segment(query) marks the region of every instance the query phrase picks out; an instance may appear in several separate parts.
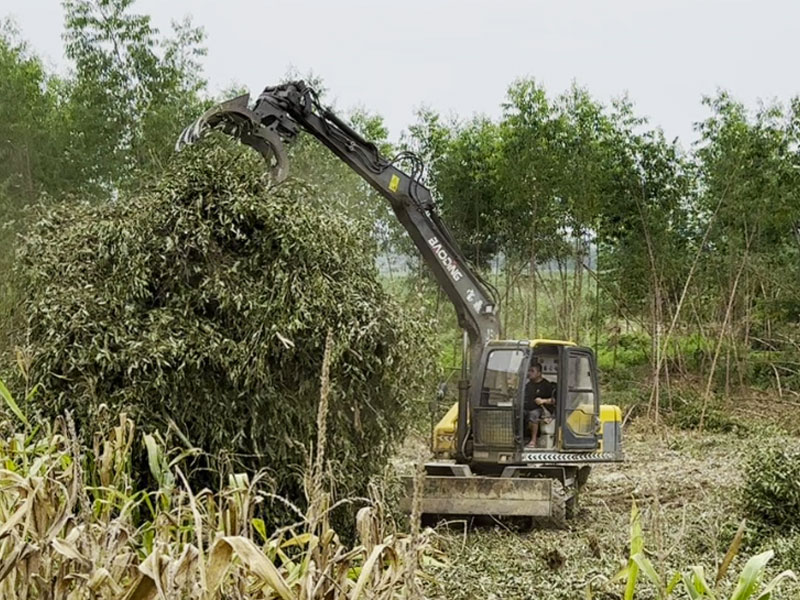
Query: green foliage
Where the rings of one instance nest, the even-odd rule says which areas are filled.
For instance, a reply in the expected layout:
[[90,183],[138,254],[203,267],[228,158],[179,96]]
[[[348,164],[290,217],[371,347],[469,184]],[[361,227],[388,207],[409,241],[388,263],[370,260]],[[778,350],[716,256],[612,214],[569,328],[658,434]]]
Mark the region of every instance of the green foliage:
[[10,24],[0,22],[0,224],[18,218],[19,208],[36,197],[38,193],[57,184],[59,160],[59,154],[64,151],[65,138],[64,124],[58,119],[58,89],[60,82],[47,73],[41,61],[20,38],[18,34]]
[[667,417],[670,424],[682,429],[696,429],[700,428],[701,415],[703,415],[703,430],[709,432],[730,432],[739,429],[739,422],[730,414],[730,407],[717,396],[712,396],[706,404],[704,416],[703,411],[704,400],[701,392],[693,388],[678,388],[671,391],[670,408]]
[[598,363],[602,368],[633,367],[649,364],[650,360],[651,342],[647,336],[641,333],[633,333],[618,334],[607,340],[597,354]]
[[0,311],[0,357],[8,348],[7,323],[17,295],[7,274],[11,272],[13,257],[13,244],[16,234],[22,230],[21,221],[23,208],[44,192],[52,192],[60,188],[60,179],[64,174],[62,158],[68,143],[67,126],[59,114],[61,103],[59,93],[62,82],[48,73],[42,62],[29,48],[10,23],[0,21],[0,238],[4,241],[0,248]]
[[798,369],[798,351],[794,344],[794,334],[786,331],[786,338],[775,343],[767,350],[758,349],[750,352],[748,362],[744,367],[746,380],[750,382],[755,386],[762,389],[785,390],[800,390],[800,369]]
[[[532,338],[540,335],[539,304],[552,304],[552,314],[544,323],[558,331],[557,337],[582,340],[590,323],[600,330],[610,317],[661,319],[668,295],[674,295],[688,266],[685,256],[692,229],[687,226],[686,200],[692,190],[690,169],[675,143],[668,143],[659,130],[641,132],[645,122],[634,115],[630,103],[622,101],[609,108],[599,104],[586,90],[575,85],[556,97],[549,96],[541,85],[527,78],[511,84],[499,123],[483,118],[448,124],[429,111],[423,111],[411,131],[423,153],[431,155],[430,182],[438,195],[443,213],[465,247],[468,259],[484,267],[501,257],[504,280],[503,310],[522,306],[524,328]],[[590,317],[583,298],[590,287],[594,288]],[[593,271],[593,282],[587,281],[586,270]],[[515,287],[520,286],[520,299],[514,298]],[[529,279],[523,292],[522,278]],[[654,301],[658,311],[650,314]]]
[[428,161],[427,167],[430,183],[439,195],[441,211],[468,259],[477,265],[485,267],[498,251],[504,250],[503,216],[504,204],[499,198],[501,185],[496,171],[500,148],[499,127],[487,117],[477,117],[462,123],[444,123],[436,113],[424,110],[417,113],[418,122],[411,126],[410,146]]
[[[627,564],[611,581],[625,581],[624,600],[634,600],[642,587],[639,582],[646,581],[655,588],[656,596],[659,600],[667,600],[672,597],[676,591],[681,589],[685,593],[681,596],[690,600],[717,600],[724,597],[720,588],[731,564],[739,551],[745,523],[743,522],[719,567],[713,584],[708,580],[703,566],[690,566],[682,572],[676,572],[668,579],[664,580],[646,554],[639,510],[634,500],[631,511],[630,556]],[[762,587],[761,582],[764,576],[767,564],[775,554],[771,549],[750,558],[744,566],[737,579],[736,586],[729,596],[730,600],[769,600],[780,583],[786,579],[796,579],[794,572],[786,570],[780,573]],[[586,597],[590,599],[594,597],[591,584],[586,588]]]
[[315,210],[309,199],[316,192],[296,179],[271,187],[256,154],[226,142],[183,151],[150,188],[106,204],[72,203],[42,211],[19,255],[17,269],[25,294],[23,309],[28,326],[18,339],[26,343],[33,362],[31,378],[44,386],[35,408],[51,416],[70,409],[86,435],[100,406],[133,414],[144,427],[176,430],[192,444],[209,452],[211,465],[219,468],[227,461],[249,471],[267,468],[280,492],[297,502],[303,501],[298,473],[315,432],[318,379],[326,334],[330,329],[336,343],[332,372],[329,455],[340,490],[361,495],[370,475],[378,472],[405,431],[408,412],[415,402],[422,402],[433,355],[426,343],[428,331],[420,317],[391,300],[378,282],[370,235],[341,216]]
[[[201,104],[199,93],[204,85],[197,59],[203,52],[203,33],[186,21],[175,25],[171,34],[163,35],[151,26],[149,17],[134,14],[132,0],[68,0],[63,3],[66,16],[65,51],[73,66],[68,75],[54,76],[8,23],[0,24],[0,235],[5,242],[0,249],[0,273],[10,273],[17,234],[24,233],[24,208],[37,200],[56,202],[65,196],[77,195],[85,199],[107,198],[126,186],[136,187],[159,169],[172,151],[174,140],[183,125],[183,115],[196,114]],[[0,282],[0,355],[8,350],[8,318],[20,295],[5,276]]]
[[[799,102],[768,105],[751,114],[725,92],[705,101],[712,114],[698,127],[703,139],[691,156],[636,114],[627,98],[603,107],[578,85],[554,97],[535,81],[523,78],[509,87],[501,120],[445,121],[430,111],[422,111],[411,131],[419,149],[431,160],[430,179],[445,214],[474,262],[500,269],[505,334],[535,337],[543,330],[586,344],[590,328],[611,352],[599,348],[601,362],[614,368],[649,361],[656,331],[662,338],[674,320],[685,348],[662,348],[671,370],[705,372],[714,362],[719,380],[720,361],[713,358],[718,345],[728,366],[733,353],[738,383],[763,382],[798,391],[797,346],[793,343],[780,362],[749,366],[749,353],[760,346],[784,347],[798,320],[800,246],[796,245],[799,216],[798,178]],[[643,338],[642,353],[624,353],[614,332],[623,319],[636,325]],[[583,281],[585,268],[594,271],[591,285]],[[588,303],[584,289],[595,288]],[[694,336],[703,344],[690,348]]]
[[704,100],[712,113],[699,127],[702,139],[696,153],[703,186],[695,204],[703,213],[716,215],[707,242],[709,253],[701,263],[702,300],[696,304],[700,320],[720,320],[727,308],[732,337],[753,342],[758,338],[757,346],[780,344],[786,335],[773,329],[777,321],[792,330],[797,322],[794,302],[800,295],[798,262],[797,224],[800,220],[798,155],[796,149],[799,132],[796,118],[798,106],[794,100],[788,108],[777,104],[764,105],[752,113],[724,91]]
[[150,17],[132,12],[133,0],[64,0],[66,56],[75,64],[75,79],[70,82],[65,116],[73,129],[67,160],[71,176],[83,183],[83,192],[104,195],[115,185],[127,185],[135,173],[160,168],[172,150],[176,137],[184,125],[180,115],[196,114],[201,105],[198,94],[204,83],[199,76],[198,57],[205,53],[202,43],[204,34],[187,21],[173,24],[172,36],[162,36],[151,24]]
[[171,153],[175,138],[184,125],[180,115],[195,114],[201,105],[198,93],[203,87],[198,59],[204,52],[202,31],[186,21],[174,24],[171,35],[162,35],[150,24],[150,17],[133,13],[133,0],[65,0],[65,52],[75,70],[65,78],[53,76],[8,24],[0,29],[0,201],[0,222],[18,218],[18,209],[45,192],[53,198],[80,190],[83,196],[104,196],[116,187],[132,183],[134,173],[157,170]]
[[768,539],[768,544],[774,549],[776,562],[781,565],[781,568],[788,569],[790,568],[795,569],[800,565],[800,531],[794,531],[783,535],[778,534]]
[[[765,105],[752,112],[724,91],[704,100],[710,114],[698,127],[701,139],[690,155],[646,122],[626,98],[604,105],[576,83],[560,93],[549,92],[535,79],[518,79],[508,87],[500,118],[446,119],[428,109],[421,110],[403,145],[421,154],[441,211],[473,263],[496,271],[507,334],[522,337],[552,336],[594,345],[604,365],[627,367],[645,358],[634,351],[622,353],[613,330],[626,320],[645,338],[644,355],[674,319],[679,331],[702,330],[700,336],[711,343],[693,361],[682,355],[679,369],[708,370],[718,334],[724,339],[723,350],[736,349],[740,382],[800,390],[794,339],[800,316],[800,246],[796,242],[800,216],[799,101]],[[202,30],[185,21],[162,33],[132,0],[65,0],[65,52],[73,67],[67,75],[56,78],[8,25],[0,33],[0,221],[9,239],[19,232],[21,209],[44,194],[52,201],[74,193],[85,199],[103,200],[147,182],[167,161],[177,132],[206,104],[199,60],[204,52]],[[417,256],[385,201],[315,140],[306,137],[290,148],[293,172],[318,185],[313,202],[343,212],[369,230],[384,254]],[[394,153],[383,120],[368,107],[351,112],[352,125],[387,155]],[[780,350],[780,363],[765,361],[745,370],[751,351]],[[6,281],[0,281],[0,320],[18,298]],[[10,272],[11,253],[0,250],[0,272]]]
[[[27,427],[31,427],[27,418],[20,408],[16,400],[7,387],[2,379],[0,379],[0,397],[5,405],[20,422]],[[25,400],[25,404],[29,404],[33,398],[38,388],[34,387],[26,396]]]
[[[445,119],[431,110],[421,110],[404,143],[426,161],[428,181],[446,218],[474,264],[497,269],[507,332],[522,336],[552,335],[584,342],[616,339],[606,334],[626,319],[651,339],[673,321],[685,332],[698,327],[711,345],[698,356],[712,355],[717,335],[726,338],[723,349],[736,348],[740,382],[800,390],[794,340],[800,317],[800,246],[796,241],[800,215],[799,100],[767,104],[752,112],[724,91],[703,100],[709,115],[698,127],[700,142],[689,155],[640,116],[627,98],[604,105],[578,84],[555,94],[533,79],[519,79],[508,86],[500,118]],[[44,194],[52,201],[73,194],[100,201],[142,185],[167,162],[177,132],[206,103],[199,59],[204,53],[202,30],[185,21],[162,33],[132,0],[65,0],[65,53],[72,66],[68,75],[54,76],[8,24],[0,32],[0,222],[9,240],[20,231],[21,209]],[[306,138],[292,147],[292,170],[319,186],[314,199],[319,205],[340,210],[367,227],[383,252],[416,255],[384,200],[314,139]],[[351,113],[351,124],[389,156],[393,152],[383,120],[367,107]],[[749,353],[779,346],[781,363],[763,362],[747,370]],[[0,281],[0,320],[18,297],[5,281]],[[0,251],[0,272],[10,272],[11,250]],[[705,371],[712,361],[683,362],[680,367]],[[623,367],[640,358],[620,356]]]
[[741,500],[744,512],[750,519],[764,526],[779,528],[785,533],[790,530],[800,528],[800,450],[795,443],[777,438],[761,438],[753,445],[744,467],[742,494]]

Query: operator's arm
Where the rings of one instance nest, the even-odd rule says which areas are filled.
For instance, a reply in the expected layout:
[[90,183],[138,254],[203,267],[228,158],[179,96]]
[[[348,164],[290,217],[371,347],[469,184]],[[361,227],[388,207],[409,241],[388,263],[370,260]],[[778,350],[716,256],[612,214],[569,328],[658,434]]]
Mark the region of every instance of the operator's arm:
[[555,399],[554,397],[556,388],[553,383],[545,379],[541,383],[538,387],[537,392],[537,396],[534,400],[535,404],[539,406],[555,406]]

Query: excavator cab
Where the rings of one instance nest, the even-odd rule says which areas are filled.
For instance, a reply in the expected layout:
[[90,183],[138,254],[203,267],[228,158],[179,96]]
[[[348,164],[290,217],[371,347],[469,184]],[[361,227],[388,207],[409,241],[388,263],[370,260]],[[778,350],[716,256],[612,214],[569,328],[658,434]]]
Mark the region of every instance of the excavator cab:
[[[462,452],[457,449],[458,405],[454,404],[434,428],[431,447],[438,460],[425,465],[427,474],[421,500],[422,513],[446,516],[465,515],[528,516],[559,526],[574,513],[580,488],[586,482],[592,464],[621,461],[621,412],[617,406],[601,404],[595,360],[592,350],[567,341],[538,339],[531,341],[492,341],[486,346],[477,370],[471,377],[468,429]],[[525,418],[525,387],[528,368],[533,363],[541,364],[543,377],[554,385],[554,412],[540,426],[537,446],[532,448]]]
[[[575,460],[578,455],[584,460],[621,460],[619,408],[615,406],[601,405],[594,354],[591,349],[578,347],[572,342],[553,340],[535,340],[531,342],[491,342],[486,348],[479,371],[474,378],[481,384],[471,395],[470,418],[471,437],[467,442],[466,454],[472,456],[473,468],[492,470],[490,466],[517,463],[535,463],[555,458]],[[537,447],[530,448],[530,437],[525,418],[524,393],[528,368],[533,363],[541,364],[543,377],[555,386],[554,401],[550,417],[542,420]],[[440,458],[455,458],[457,404],[453,406],[434,427],[432,450]]]

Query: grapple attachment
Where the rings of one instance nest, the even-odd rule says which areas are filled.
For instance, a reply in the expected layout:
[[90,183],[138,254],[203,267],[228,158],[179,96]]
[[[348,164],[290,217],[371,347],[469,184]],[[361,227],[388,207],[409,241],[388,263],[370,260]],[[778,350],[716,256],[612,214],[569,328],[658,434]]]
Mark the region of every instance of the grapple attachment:
[[[218,104],[209,109],[195,121],[183,130],[176,143],[175,149],[179,151],[184,147],[198,141],[215,129],[235,138],[258,151],[264,158],[269,166],[271,174],[277,182],[283,181],[288,175],[288,160],[282,136],[292,138],[297,133],[294,128],[285,129],[285,117],[279,107],[275,106],[262,95],[253,111],[249,107],[249,93]],[[283,129],[279,131],[280,125],[284,125]]]

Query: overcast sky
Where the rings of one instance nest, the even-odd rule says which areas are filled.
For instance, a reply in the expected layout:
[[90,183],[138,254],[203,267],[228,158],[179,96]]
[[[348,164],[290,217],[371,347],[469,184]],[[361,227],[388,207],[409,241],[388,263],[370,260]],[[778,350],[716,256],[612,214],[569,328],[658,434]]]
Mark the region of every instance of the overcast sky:
[[[170,21],[188,16],[206,30],[208,53],[203,65],[212,91],[220,91],[233,83],[244,84],[253,92],[278,81],[292,67],[321,76],[339,108],[365,107],[384,116],[393,139],[414,120],[414,110],[424,105],[445,113],[498,115],[507,86],[516,78],[530,76],[544,83],[550,94],[562,91],[575,80],[603,102],[627,93],[642,114],[687,145],[695,138],[692,125],[706,115],[700,99],[721,87],[754,108],[760,100],[786,100],[800,93],[797,61],[800,56],[800,3],[796,0],[626,0],[542,1],[408,0],[391,2],[344,0],[137,0],[137,11],[152,15],[156,26],[167,31]],[[55,68],[66,69],[61,38],[63,14],[58,0],[0,0],[0,15],[13,16],[27,41]]]

